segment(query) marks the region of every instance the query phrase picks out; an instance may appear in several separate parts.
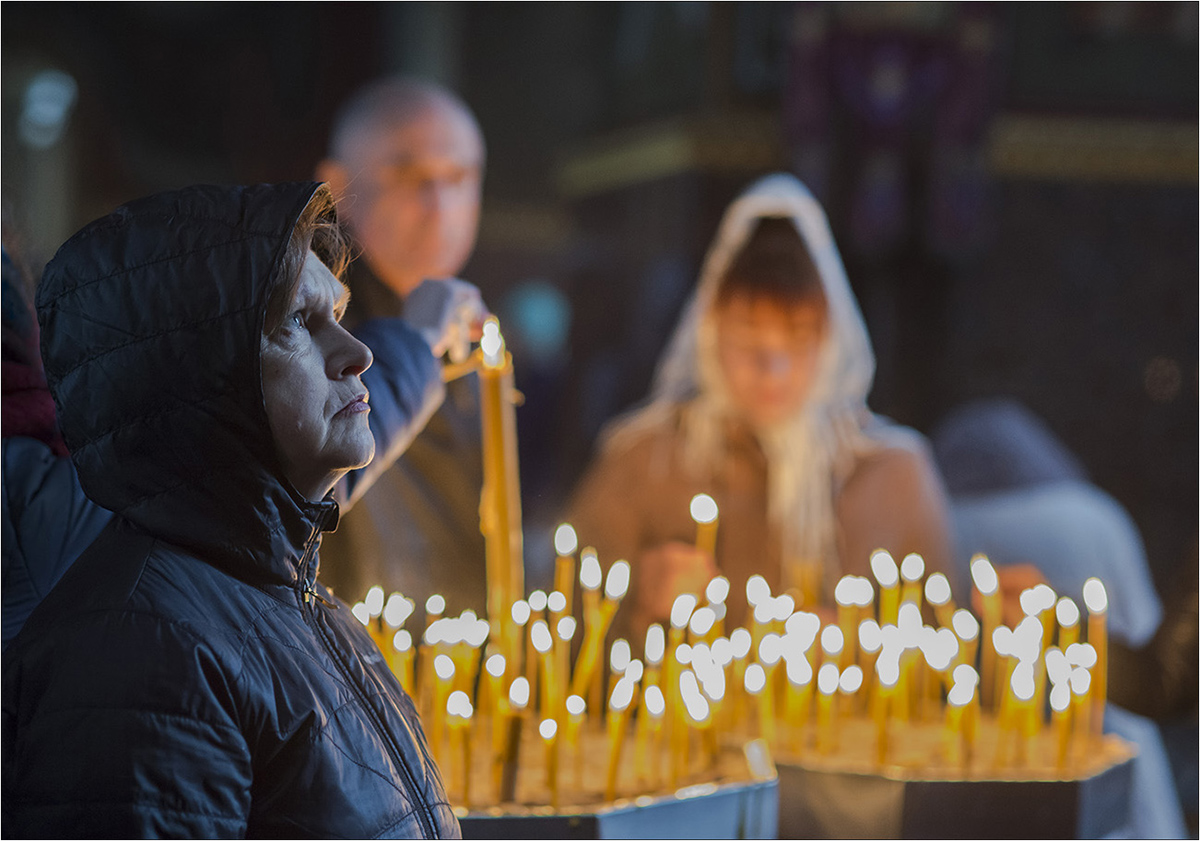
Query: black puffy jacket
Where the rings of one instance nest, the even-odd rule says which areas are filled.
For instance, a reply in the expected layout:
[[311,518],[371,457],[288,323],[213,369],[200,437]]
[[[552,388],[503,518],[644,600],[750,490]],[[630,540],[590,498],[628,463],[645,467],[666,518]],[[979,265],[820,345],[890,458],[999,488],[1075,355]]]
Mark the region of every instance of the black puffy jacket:
[[315,183],[239,188],[199,187],[137,201],[88,226],[67,243],[47,268],[38,296],[45,362],[64,435],[88,496],[119,514],[37,609],[3,660],[3,832],[10,836],[319,836],[324,837],[457,836],[459,829],[412,705],[358,621],[316,581],[319,534],[337,524],[337,504],[306,502],[281,477],[263,403],[258,354],[270,278]]

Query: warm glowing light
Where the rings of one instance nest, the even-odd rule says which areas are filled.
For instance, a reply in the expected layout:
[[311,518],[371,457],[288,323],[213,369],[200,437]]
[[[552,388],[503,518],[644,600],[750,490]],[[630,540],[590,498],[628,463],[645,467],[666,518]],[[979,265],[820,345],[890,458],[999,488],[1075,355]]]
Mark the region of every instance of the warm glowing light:
[[547,608],[553,613],[562,613],[566,608],[566,597],[561,591],[553,591],[547,597]]
[[821,620],[816,614],[803,611],[792,614],[785,622],[785,631],[789,636],[794,638],[802,651],[806,651],[813,645],[821,629]]
[[703,607],[696,610],[692,615],[689,622],[689,628],[692,634],[698,637],[702,637],[707,634],[714,624],[716,620],[715,612],[710,607]]
[[900,630],[906,647],[916,647],[922,623],[920,610],[914,602],[906,602],[899,607],[897,622],[897,626]]
[[980,625],[973,615],[968,611],[964,609],[960,609],[955,612],[952,618],[951,624],[956,635],[965,642],[969,642],[976,639],[980,631]]
[[766,666],[771,666],[778,662],[783,653],[783,649],[782,638],[777,634],[769,633],[764,635],[760,641],[758,655],[759,662]]
[[744,685],[747,692],[756,695],[763,690],[766,684],[766,678],[765,671],[761,665],[755,663],[748,666],[745,672],[744,679]]
[[953,662],[959,651],[959,644],[958,639],[953,632],[943,627],[929,636],[927,645],[923,646],[923,652],[926,660],[930,667],[937,671],[944,671]]
[[676,597],[672,606],[670,618],[672,627],[678,629],[682,629],[686,627],[691,615],[695,608],[697,603],[696,595],[685,593]]
[[790,594],[784,594],[772,600],[773,610],[773,619],[782,622],[789,618],[792,615],[795,608],[795,600]]
[[383,617],[389,626],[396,628],[402,625],[411,615],[414,611],[415,605],[413,601],[404,597],[399,593],[393,593],[388,599],[383,610]]
[[1040,583],[1033,588],[1038,595],[1041,610],[1046,610],[1054,608],[1058,597],[1054,590],[1045,583]]
[[965,684],[974,687],[979,684],[979,674],[970,664],[961,664],[952,671],[952,679],[955,684]]
[[530,639],[535,649],[542,654],[549,652],[552,646],[552,637],[547,624],[544,620],[537,620],[532,625],[530,631]]
[[1075,602],[1068,597],[1063,597],[1058,600],[1056,607],[1056,618],[1059,625],[1064,628],[1071,628],[1079,622],[1080,616],[1080,612]]
[[578,541],[576,533],[573,527],[569,524],[563,523],[557,527],[554,537],[554,543],[557,554],[561,556],[567,556],[573,554],[576,550],[578,546]]
[[874,654],[879,651],[882,645],[882,633],[880,628],[876,621],[872,619],[867,619],[860,623],[858,630],[859,646],[868,654]]
[[753,611],[754,622],[763,625],[771,623],[775,619],[774,602],[772,598],[768,599],[754,606]]
[[384,601],[385,597],[383,587],[376,585],[370,588],[365,598],[365,603],[371,616],[377,616],[381,614],[384,606]]
[[958,707],[962,707],[970,703],[974,696],[975,685],[972,683],[960,683],[956,682],[947,694],[947,702],[952,705]]
[[443,680],[448,680],[454,676],[455,668],[453,660],[447,654],[438,654],[434,660],[434,670],[437,676]]
[[903,560],[900,567],[900,574],[906,582],[915,582],[921,579],[925,571],[925,563],[922,557],[918,554],[914,553],[909,553]]
[[728,665],[733,659],[733,646],[729,639],[724,637],[719,637],[713,641],[711,648],[711,653],[715,664],[722,668]]
[[630,662],[624,671],[624,677],[636,684],[642,677],[644,673],[644,666],[641,660],[633,659]]
[[727,577],[721,576],[716,576],[707,585],[705,593],[707,601],[711,604],[724,604],[730,591],[730,583]]
[[507,663],[503,654],[497,653],[487,658],[485,664],[485,668],[488,674],[495,678],[499,678],[503,676],[506,670]]
[[646,688],[644,695],[645,706],[650,715],[656,717],[663,715],[665,708],[665,700],[661,690],[658,686],[653,685]]
[[1041,611],[1041,597],[1039,593],[1032,588],[1024,589],[1020,594],[1019,599],[1020,607],[1025,616],[1030,617],[1035,616]]
[[1035,693],[1036,685],[1032,663],[1022,661],[1014,668],[1010,683],[1014,695],[1021,701],[1028,701],[1032,699]]
[[622,679],[617,681],[616,685],[613,690],[610,697],[609,707],[610,711],[620,712],[627,708],[632,701],[634,689],[634,683],[630,680]]
[[396,651],[402,653],[411,650],[413,646],[411,632],[402,629],[396,632],[393,638],[393,646]]
[[1094,667],[1097,662],[1097,653],[1094,647],[1088,643],[1076,643],[1069,646],[1064,653],[1069,664],[1087,669]]
[[463,691],[457,690],[449,694],[447,699],[446,710],[449,715],[464,718],[470,718],[473,712],[473,707],[468,695]]
[[993,646],[997,654],[1003,656],[1013,656],[1012,646],[1013,630],[1005,626],[999,626],[993,630],[992,640]]
[[542,719],[539,725],[539,734],[541,738],[548,741],[556,737],[558,727],[557,722],[552,718]]
[[514,622],[519,626],[523,626],[529,621],[532,611],[527,601],[522,599],[515,602],[511,609],[511,614]]
[[711,496],[702,493],[694,496],[691,501],[689,508],[692,518],[698,523],[710,523],[717,519],[718,513],[718,508],[716,502]]
[[852,694],[860,689],[863,683],[864,678],[862,670],[858,665],[849,665],[839,678],[838,687],[843,694]]
[[1105,587],[1098,578],[1093,577],[1086,580],[1083,589],[1084,602],[1089,612],[1093,614],[1104,613],[1108,607],[1108,599]]
[[654,624],[649,627],[646,634],[645,655],[646,659],[650,664],[655,665],[662,661],[665,650],[665,634],[662,626],[658,624]]
[[982,555],[977,555],[972,559],[970,567],[972,579],[976,587],[982,595],[987,596],[991,595],[997,591],[999,584],[998,577],[994,568],[986,556]]
[[841,653],[844,646],[844,635],[840,627],[833,625],[827,625],[822,631],[820,636],[822,649],[827,656],[835,656]]
[[871,554],[870,565],[876,579],[882,587],[894,587],[899,581],[899,571],[892,556],[886,550],[877,550]]
[[624,672],[631,660],[631,647],[628,641],[624,639],[617,639],[612,645],[610,651],[610,668],[615,672]]
[[744,628],[737,628],[730,634],[730,640],[734,659],[744,659],[748,654],[752,645],[752,637],[748,630]]
[[522,709],[528,704],[530,697],[530,688],[529,681],[523,676],[515,679],[510,686],[509,693],[509,701],[513,708],[518,709]]
[[357,602],[351,609],[352,614],[357,619],[365,626],[369,625],[370,619],[370,614],[369,610],[364,602]]
[[572,694],[566,699],[566,708],[569,714],[573,716],[578,716],[583,715],[586,710],[586,702],[581,696]]
[[622,599],[627,591],[630,579],[630,564],[624,560],[618,560],[611,566],[605,584],[605,596],[609,599],[614,601]]
[[1070,677],[1069,682],[1070,687],[1073,694],[1081,696],[1086,695],[1090,688],[1091,680],[1091,675],[1086,668],[1078,667],[1073,670]]
[[683,643],[675,647],[674,653],[675,661],[682,665],[689,665],[692,660],[692,646]]
[[926,600],[931,604],[939,607],[948,603],[951,597],[951,588],[947,578],[942,572],[934,572],[926,581],[924,590]]
[[477,648],[481,647],[487,638],[490,631],[490,626],[486,620],[476,620],[468,624],[463,635],[464,641],[470,646]]
[[574,617],[570,616],[563,616],[558,622],[556,626],[556,632],[560,640],[569,641],[573,638],[577,628],[577,623]]
[[1026,616],[1013,631],[1011,642],[1012,653],[1022,661],[1035,659],[1041,654],[1041,641],[1044,631],[1042,624],[1035,616]]
[[839,673],[836,664],[830,663],[826,663],[818,670],[817,683],[818,690],[822,693],[828,695],[833,693],[838,689],[839,681]]
[[599,588],[602,582],[602,571],[597,557],[594,550],[586,548],[581,552],[579,577],[582,588],[589,590],[595,590]]
[[786,674],[789,682],[796,686],[803,686],[807,684],[812,680],[813,672],[811,665],[803,654],[786,660]]
[[856,604],[860,607],[868,607],[874,599],[874,588],[869,579],[862,576],[856,576],[858,590]]
[[1070,703],[1071,693],[1071,688],[1069,682],[1056,682],[1051,689],[1049,698],[1050,704],[1053,710],[1058,713],[1062,713],[1066,711]]
[[834,594],[835,602],[840,606],[847,606],[856,605],[857,601],[858,584],[856,578],[850,575],[846,575],[841,578],[835,587]]
[[529,595],[528,600],[529,605],[532,611],[536,612],[540,612],[545,610],[548,604],[548,596],[544,591],[539,589],[534,591]]
[[485,363],[490,367],[497,367],[501,363],[504,346],[504,341],[499,328],[498,321],[492,316],[485,321],[480,342],[480,348],[483,354]]
[[1065,683],[1069,679],[1072,666],[1062,651],[1055,647],[1049,647],[1044,655],[1044,659],[1047,675],[1053,684]]
[[747,603],[754,608],[771,597],[770,586],[763,576],[759,575],[751,575],[747,581],[746,586]]
[[893,687],[898,683],[900,676],[900,672],[899,659],[892,657],[880,657],[876,662],[876,671],[880,684],[886,687]]

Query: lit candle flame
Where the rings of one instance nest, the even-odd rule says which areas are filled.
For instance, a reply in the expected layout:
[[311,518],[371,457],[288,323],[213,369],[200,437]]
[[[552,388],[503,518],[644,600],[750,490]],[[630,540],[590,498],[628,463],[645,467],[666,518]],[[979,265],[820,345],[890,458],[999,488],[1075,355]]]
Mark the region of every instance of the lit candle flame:
[[710,608],[704,607],[696,610],[692,615],[690,619],[689,626],[690,632],[700,638],[706,635],[713,626],[716,620],[716,613]]
[[498,320],[491,316],[485,321],[480,342],[480,348],[483,354],[485,364],[490,367],[497,367],[501,364],[504,347],[504,341],[499,328]]
[[560,640],[567,641],[572,640],[577,628],[577,623],[574,617],[570,616],[564,616],[557,622],[556,631]]
[[1090,689],[1091,679],[1090,673],[1084,667],[1077,667],[1072,671],[1069,683],[1072,693],[1081,696],[1086,695]]
[[552,718],[548,718],[541,721],[539,725],[539,733],[542,739],[548,741],[556,737],[557,731],[557,722]]
[[617,639],[612,645],[610,649],[610,667],[612,671],[620,673],[624,672],[629,665],[631,660],[631,647],[628,641],[624,639]]
[[427,599],[425,606],[427,616],[432,617],[438,617],[444,612],[446,604],[444,597],[435,593]]
[[822,631],[820,636],[822,649],[826,656],[835,657],[842,652],[844,645],[844,635],[840,627],[833,625],[828,625]]
[[562,613],[566,608],[566,595],[559,591],[552,591],[547,598],[547,607],[553,613]]
[[1058,600],[1056,607],[1056,618],[1059,625],[1064,628],[1070,628],[1076,625],[1080,619],[1080,612],[1074,601],[1068,597],[1063,597]]
[[882,645],[882,632],[876,621],[872,619],[867,619],[860,623],[858,630],[859,646],[868,654],[874,654],[878,652]]
[[615,601],[622,599],[627,591],[630,578],[630,564],[624,560],[617,560],[610,569],[605,584],[605,596],[609,599]]
[[406,630],[398,630],[393,637],[393,646],[396,651],[403,653],[412,649],[412,638],[410,632]]
[[915,582],[919,580],[923,577],[925,570],[925,563],[922,557],[918,554],[914,553],[909,553],[903,560],[900,567],[900,573],[905,582]]
[[654,624],[649,627],[646,634],[645,653],[646,659],[652,666],[661,663],[665,650],[665,634],[662,626],[658,624]]
[[529,605],[532,611],[537,612],[544,611],[548,603],[548,596],[544,591],[539,589],[534,591],[529,595],[528,600]]
[[836,664],[832,663],[825,663],[820,668],[818,672],[817,683],[818,690],[823,694],[830,695],[837,691],[839,683],[839,673]]
[[609,710],[613,712],[620,712],[626,709],[632,701],[634,689],[634,683],[623,678],[617,682],[610,696]]
[[770,586],[764,577],[756,574],[749,577],[746,584],[746,591],[747,601],[750,606],[756,607],[761,603],[771,598]]
[[352,614],[365,626],[369,625],[370,619],[370,614],[369,610],[364,602],[357,602],[351,609]]
[[557,554],[561,556],[567,556],[573,554],[576,550],[578,546],[578,541],[576,533],[573,527],[569,524],[563,523],[557,527],[554,537],[554,543]]
[[1058,713],[1062,713],[1066,711],[1070,704],[1071,690],[1069,682],[1058,682],[1053,685],[1051,689],[1049,698],[1052,709]]
[[647,687],[644,694],[645,706],[650,715],[656,718],[662,716],[665,710],[665,700],[660,688],[654,685]]
[[980,631],[979,623],[971,613],[965,609],[960,609],[954,613],[951,623],[955,633],[959,638],[965,642],[969,642],[975,639],[978,635]]
[[677,629],[682,629],[686,627],[692,613],[696,607],[697,601],[695,595],[686,593],[676,597],[673,603],[670,616],[671,626]]
[[850,665],[841,674],[839,678],[838,685],[839,691],[846,695],[850,695],[856,692],[861,688],[864,679],[862,669],[856,665]]
[[785,632],[797,639],[802,650],[807,651],[815,641],[821,629],[821,620],[815,613],[800,611],[791,615],[785,622]]
[[398,628],[411,616],[415,609],[415,604],[412,600],[405,598],[401,593],[393,593],[388,599],[383,611],[383,618],[392,628]]
[[582,588],[589,590],[597,590],[602,584],[602,571],[595,551],[586,548],[581,552],[579,577]]
[[509,693],[509,700],[512,707],[517,710],[524,709],[528,703],[530,698],[530,687],[529,682],[524,676],[515,678],[510,686]]
[[747,667],[744,677],[744,685],[747,692],[756,695],[763,690],[766,684],[766,678],[765,671],[761,665],[757,663],[753,663]]
[[434,660],[434,669],[437,676],[443,680],[448,680],[454,676],[455,672],[455,668],[454,663],[450,656],[443,654],[438,654]]
[[777,634],[769,633],[764,635],[760,641],[758,654],[759,662],[766,666],[771,666],[777,663],[781,659],[783,652],[782,638]]
[[384,605],[384,591],[381,586],[375,585],[369,589],[365,599],[365,603],[369,612],[372,617],[378,616],[382,613]]
[[730,591],[730,583],[727,577],[721,576],[716,576],[707,585],[705,593],[707,601],[711,604],[724,604]]
[[957,707],[961,707],[965,706],[971,702],[974,696],[975,686],[973,683],[964,683],[956,682],[947,694],[947,702],[952,705]]
[[694,521],[698,523],[710,523],[717,519],[718,513],[718,508],[716,502],[711,496],[702,493],[694,496],[691,501],[689,507],[690,513]]
[[806,658],[802,654],[788,659],[786,663],[786,674],[790,683],[798,687],[807,685],[812,680],[813,672],[811,665]]
[[496,653],[487,658],[485,664],[485,668],[488,674],[495,678],[499,678],[503,676],[506,670],[507,663],[503,654]]
[[1094,667],[1098,659],[1096,650],[1090,643],[1076,643],[1069,646],[1065,652],[1066,660],[1073,666],[1081,667],[1087,669]]
[[548,626],[544,620],[537,620],[533,624],[530,630],[530,639],[535,649],[541,654],[545,654],[550,651],[553,641]]
[[736,659],[742,659],[748,656],[752,643],[752,636],[745,628],[737,628],[730,634],[730,641],[732,648],[733,657]]
[[978,685],[980,679],[977,671],[970,664],[961,664],[952,671],[952,679],[955,685],[961,684],[970,686],[973,688]]
[[572,694],[566,699],[566,708],[569,714],[573,716],[581,716],[585,713],[587,705],[585,701],[581,696]]
[[529,621],[532,611],[527,601],[522,599],[515,602],[511,609],[511,614],[514,622],[519,626],[523,626]]
[[1105,587],[1098,578],[1092,577],[1085,582],[1083,589],[1084,602],[1089,612],[1093,614],[1105,613],[1108,607],[1108,599]]
[[932,606],[939,607],[948,603],[951,597],[951,588],[947,578],[942,572],[935,572],[929,576],[925,584],[925,598]]
[[835,587],[834,594],[834,598],[837,605],[844,607],[852,606],[857,604],[857,595],[858,587],[856,578],[850,575],[846,575],[841,578]]
[[894,560],[888,551],[880,549],[871,554],[870,563],[872,572],[881,586],[886,587],[893,587],[899,582],[899,572]]
[[464,719],[469,719],[473,713],[473,707],[468,695],[463,691],[457,690],[449,694],[447,701],[447,713],[452,716],[457,716]]
[[971,562],[970,569],[973,582],[982,595],[987,596],[993,594],[998,588],[999,584],[998,577],[994,568],[986,556],[982,555],[976,555]]
[[1065,683],[1069,679],[1072,668],[1065,655],[1060,649],[1052,647],[1047,649],[1044,658],[1047,674],[1053,684]]

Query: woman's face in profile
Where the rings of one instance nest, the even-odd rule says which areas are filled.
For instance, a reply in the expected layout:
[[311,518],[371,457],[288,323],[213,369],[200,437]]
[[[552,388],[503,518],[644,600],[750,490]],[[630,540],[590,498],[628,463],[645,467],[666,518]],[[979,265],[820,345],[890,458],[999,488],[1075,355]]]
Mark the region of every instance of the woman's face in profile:
[[372,364],[371,351],[341,326],[340,320],[348,300],[348,290],[310,250],[280,329],[262,339],[261,366],[266,412],[286,476],[300,493],[312,501],[320,500],[346,471],[368,464],[374,453],[374,440],[368,425],[368,394],[359,376]]
[[787,419],[803,407],[816,376],[826,321],[824,307],[810,303],[784,304],[768,298],[736,294],[715,310],[719,362],[731,397],[741,416],[756,428],[767,428]]

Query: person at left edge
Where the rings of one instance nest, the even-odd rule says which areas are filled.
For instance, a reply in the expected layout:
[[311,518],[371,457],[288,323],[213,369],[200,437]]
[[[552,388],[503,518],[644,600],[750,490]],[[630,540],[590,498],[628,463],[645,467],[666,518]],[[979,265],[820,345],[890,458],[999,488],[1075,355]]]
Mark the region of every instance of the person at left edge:
[[335,527],[339,510],[330,492],[341,475],[370,461],[374,447],[362,374],[372,363],[371,351],[339,325],[347,294],[335,275],[345,260],[328,190],[314,182],[234,188],[195,187],[134,202],[83,229],[63,246],[47,268],[37,298],[46,375],[83,489],[116,515],[42,603],[3,658],[3,822],[6,833],[28,836],[323,837],[457,837],[460,831],[413,706],[357,619],[316,580],[321,532]]

